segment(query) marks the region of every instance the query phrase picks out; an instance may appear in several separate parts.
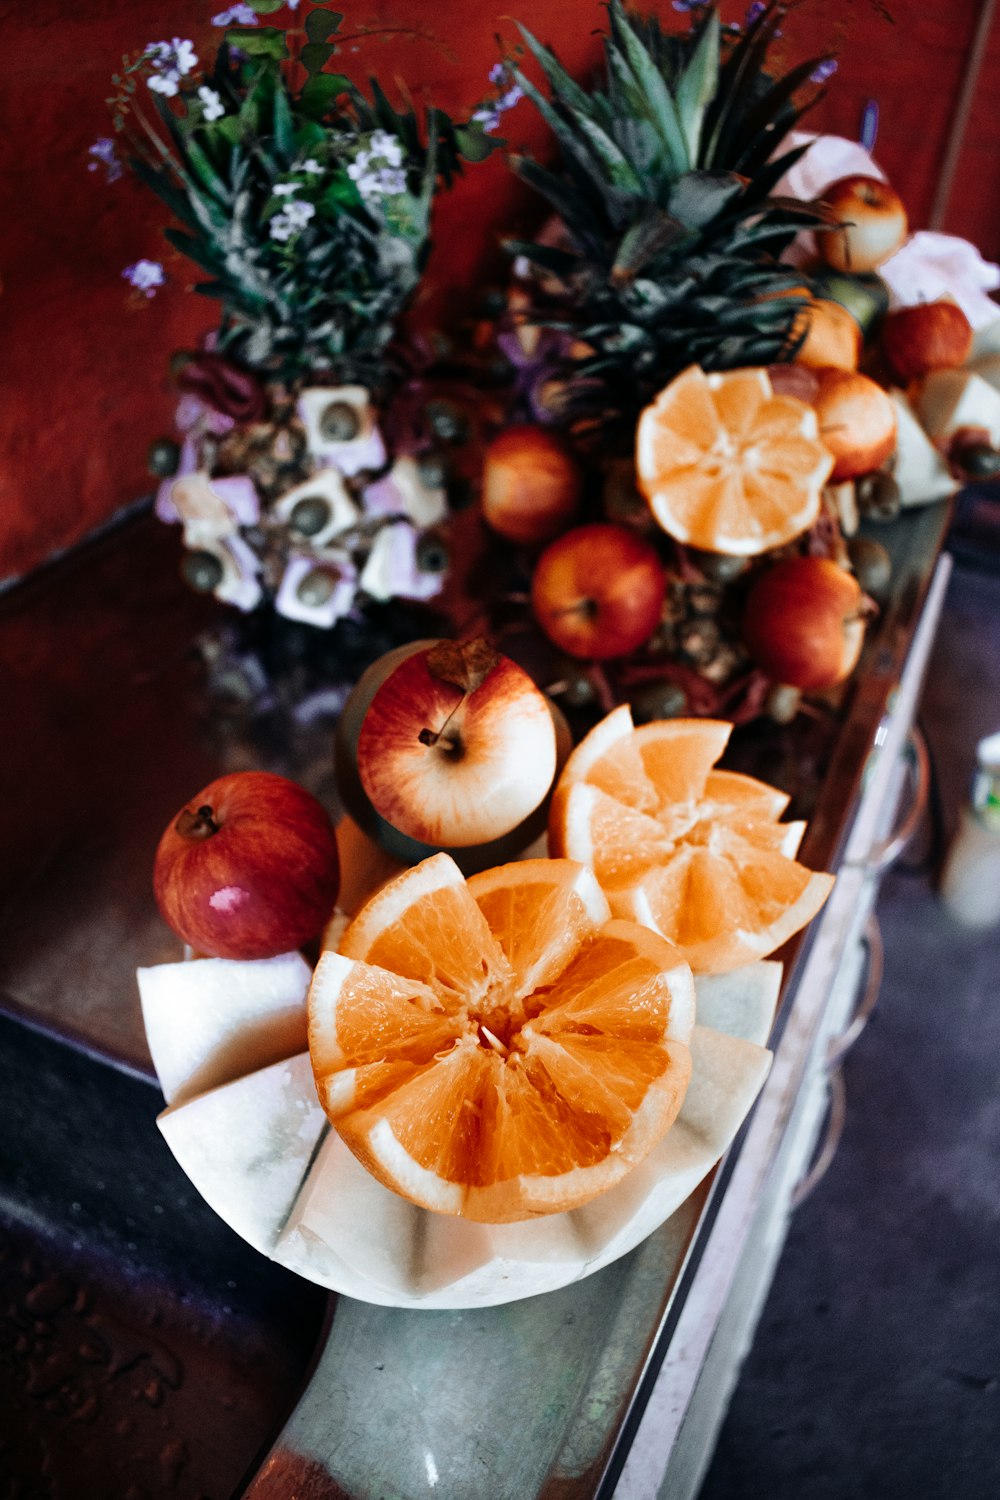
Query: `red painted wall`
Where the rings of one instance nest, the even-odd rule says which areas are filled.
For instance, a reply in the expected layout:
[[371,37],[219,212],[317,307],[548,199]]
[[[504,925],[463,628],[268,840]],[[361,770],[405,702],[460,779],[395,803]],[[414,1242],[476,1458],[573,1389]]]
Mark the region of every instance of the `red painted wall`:
[[[0,581],[19,575],[80,540],[150,488],[144,459],[150,439],[171,427],[167,357],[213,323],[213,305],[180,291],[188,277],[187,263],[165,254],[160,205],[128,178],[106,186],[102,171],[88,171],[88,146],[110,132],[105,100],[123,53],[170,36],[190,36],[201,51],[214,34],[208,18],[225,0],[93,0],[73,8],[48,0],[1,2],[0,121],[5,157],[0,263]],[[866,0],[846,0],[837,9],[842,64],[812,125],[855,136],[866,98],[881,101],[880,159],[919,224],[926,220],[978,8],[975,0],[955,0],[933,8],[920,0],[889,0],[897,25],[888,27]],[[385,80],[400,73],[456,114],[477,102],[497,53],[496,34],[513,39],[512,13],[519,14],[579,73],[597,54],[602,11],[596,0],[543,0],[472,3],[466,0],[367,0],[351,9],[351,22],[432,27],[442,42],[370,43],[362,59]],[[497,236],[534,212],[501,160],[495,159],[469,175],[441,205],[427,289],[428,312],[455,306],[482,275],[502,268]],[[993,41],[946,227],[975,238],[986,254],[1000,255],[996,184],[1000,134],[988,107],[990,72],[995,78],[1000,42]],[[814,0],[789,21],[789,58],[823,49],[834,7]],[[119,273],[140,256],[166,260],[173,284],[151,300],[133,297]],[[524,105],[508,117],[511,144],[544,150],[544,131]]]

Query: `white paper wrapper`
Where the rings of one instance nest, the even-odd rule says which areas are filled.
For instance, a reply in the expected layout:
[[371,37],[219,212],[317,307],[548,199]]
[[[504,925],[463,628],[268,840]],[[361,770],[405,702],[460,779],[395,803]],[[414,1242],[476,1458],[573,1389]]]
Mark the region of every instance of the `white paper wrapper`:
[[[1000,267],[984,260],[970,241],[933,231],[914,232],[896,254],[877,268],[889,288],[892,306],[905,306],[949,297],[963,309],[974,330],[984,329],[997,320],[997,305],[988,294],[1000,287]],[[812,142],[804,157],[777,184],[774,192],[810,201],[840,177],[858,174],[885,179],[885,173],[861,144],[840,137],[793,131],[785,147]],[[812,234],[799,236],[786,258],[799,264],[816,251]]]
[[[302,1050],[303,970],[289,956],[253,963],[200,960],[141,971],[140,980],[150,1048],[170,1106],[159,1118],[160,1129],[191,1182],[227,1223],[262,1253],[320,1285],[356,1298],[390,1306],[454,1309],[495,1305],[563,1287],[596,1271],[635,1247],[678,1208],[724,1154],[753,1104],[771,1063],[765,1043],[771,1030],[781,974],[780,963],[760,962],[731,974],[698,981],[698,1021],[692,1039],[693,1075],[679,1118],[655,1151],[616,1187],[582,1208],[515,1224],[485,1225],[424,1211],[383,1187],[360,1165],[329,1126],[317,1101],[308,1053]],[[275,1061],[282,1046],[292,1054]]]

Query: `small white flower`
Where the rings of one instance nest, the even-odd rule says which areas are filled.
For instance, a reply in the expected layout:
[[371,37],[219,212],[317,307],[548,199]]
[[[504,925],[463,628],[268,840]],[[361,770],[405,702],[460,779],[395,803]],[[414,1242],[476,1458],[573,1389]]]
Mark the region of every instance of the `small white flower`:
[[399,138],[392,134],[381,129],[375,131],[371,137],[371,155],[380,157],[389,163],[393,167],[399,167],[402,162],[402,146]]
[[315,205],[301,200],[289,199],[283,212],[274,216],[270,223],[270,235],[272,239],[285,242],[306,227],[315,214]]
[[286,206],[285,213],[298,227],[303,228],[315,215],[315,206],[308,202],[300,200],[290,200]]
[[175,37],[169,42],[152,43],[146,47],[144,55],[151,60],[154,72],[148,81],[150,89],[167,97],[177,95],[179,80],[197,68],[198,60],[191,40]]
[[392,196],[406,193],[406,172],[401,168],[386,168],[379,175],[379,192],[385,196]]
[[290,183],[278,183],[273,186],[273,193],[277,196],[287,196],[295,194],[298,190],[298,184],[292,182]]
[[204,119],[211,122],[218,119],[225,114],[225,109],[218,92],[206,86],[201,86],[198,90],[198,96],[202,103]]
[[197,67],[198,59],[193,44],[190,40],[185,40],[174,38],[172,43],[174,51],[175,65],[179,73],[184,76],[191,72]]
[[305,173],[313,175],[321,175],[324,169],[321,164],[311,157],[302,163],[300,170]]
[[156,289],[165,284],[166,278],[162,264],[146,259],[141,259],[122,270],[122,275],[136,290],[144,292],[147,297],[153,297]]
[[357,183],[366,174],[371,157],[371,153],[364,151],[359,151],[355,159],[347,168],[347,176]]
[[160,73],[152,75],[148,81],[150,89],[167,97],[174,97],[178,92],[178,76],[173,73]]

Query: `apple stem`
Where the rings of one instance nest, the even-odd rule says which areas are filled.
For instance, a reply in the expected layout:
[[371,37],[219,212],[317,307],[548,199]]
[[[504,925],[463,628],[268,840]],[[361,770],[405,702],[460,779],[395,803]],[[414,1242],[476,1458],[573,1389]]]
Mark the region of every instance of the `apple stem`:
[[186,807],[179,815],[175,824],[175,829],[180,836],[193,841],[202,841],[218,833],[220,826],[214,817],[212,806],[206,804],[194,811]]
[[443,738],[445,742],[441,748],[457,758],[460,754],[462,749],[461,737],[456,733],[448,734],[448,727],[459,708],[467,695],[463,693],[462,698],[446,717],[440,729],[436,731],[426,727],[419,732],[418,739],[421,744],[431,747],[437,746]]
[[551,618],[559,618],[576,614],[581,615],[588,620],[592,620],[596,618],[599,612],[599,606],[596,600],[590,597],[584,597],[569,605],[549,612]]

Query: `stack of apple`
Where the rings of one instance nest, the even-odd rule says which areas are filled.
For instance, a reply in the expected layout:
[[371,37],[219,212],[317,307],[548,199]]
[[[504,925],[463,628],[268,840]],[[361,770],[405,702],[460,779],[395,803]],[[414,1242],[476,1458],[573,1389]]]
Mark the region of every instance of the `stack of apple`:
[[[342,717],[336,770],[342,797],[364,832],[404,866],[445,848],[470,872],[513,858],[544,834],[549,792],[572,746],[563,716],[523,669],[481,640],[417,642],[387,653],[360,679]],[[266,959],[310,945],[327,930],[342,886],[338,838],[328,812],[311,793],[287,778],[267,772],[245,771],[226,774],[206,787],[171,820],[158,845],[154,863],[154,893],[164,919],[195,955],[227,959]],[[350,870],[352,886],[365,892],[365,871]],[[360,842],[361,860],[371,860],[371,846]]]

